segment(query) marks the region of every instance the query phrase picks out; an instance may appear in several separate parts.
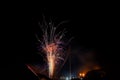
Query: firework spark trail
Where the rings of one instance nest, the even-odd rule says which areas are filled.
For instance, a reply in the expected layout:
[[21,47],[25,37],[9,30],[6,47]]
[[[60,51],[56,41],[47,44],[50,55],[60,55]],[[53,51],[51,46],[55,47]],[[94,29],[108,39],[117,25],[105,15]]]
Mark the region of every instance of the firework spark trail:
[[57,27],[53,27],[55,26],[51,23],[50,22],[47,26],[46,22],[45,25],[39,25],[42,26],[43,38],[43,40],[39,40],[42,45],[42,49],[43,49],[47,59],[47,61],[49,72],[49,77],[52,78],[53,77],[56,66],[60,60],[64,60],[62,57],[63,54],[64,56],[63,52],[64,54],[63,47],[61,45],[63,41],[62,40],[63,36],[64,37],[65,30],[61,31],[57,33],[56,34],[56,30],[58,26]]

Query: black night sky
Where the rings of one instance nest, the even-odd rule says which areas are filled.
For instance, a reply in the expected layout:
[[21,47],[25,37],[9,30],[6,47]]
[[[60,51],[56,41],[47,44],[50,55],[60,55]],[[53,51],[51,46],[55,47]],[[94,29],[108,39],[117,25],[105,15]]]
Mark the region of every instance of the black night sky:
[[[7,75],[11,75],[11,77],[16,79],[17,80],[30,80],[34,79],[35,76],[28,77],[28,75],[33,75],[27,68],[25,65],[26,64],[39,63],[37,62],[43,63],[41,56],[37,53],[37,48],[36,43],[37,43],[35,35],[39,31],[38,22],[42,21],[44,15],[48,21],[51,19],[57,24],[62,21],[66,20],[69,21],[61,26],[63,26],[67,29],[68,33],[67,32],[68,36],[67,37],[71,36],[74,37],[74,38],[69,45],[72,46],[71,49],[72,52],[71,56],[75,56],[72,60],[73,67],[74,69],[78,67],[78,64],[74,58],[80,54],[79,52],[83,53],[87,52],[91,52],[95,53],[95,60],[107,74],[107,77],[112,77],[111,79],[117,76],[119,76],[118,55],[118,50],[117,46],[119,46],[118,43],[118,37],[119,39],[117,24],[116,14],[117,12],[112,7],[104,6],[105,7],[99,6],[74,6],[74,7],[71,5],[67,6],[63,5],[65,6],[60,5],[62,6],[39,6],[35,8],[29,7],[31,8],[26,8],[8,9],[7,13],[4,18],[6,22],[4,24],[5,28],[5,32],[3,33],[5,36],[6,50],[3,52],[5,52],[4,65],[6,70],[5,73]],[[77,55],[77,53],[73,54],[76,49],[79,50]],[[67,68],[67,62],[66,65],[63,70]]]

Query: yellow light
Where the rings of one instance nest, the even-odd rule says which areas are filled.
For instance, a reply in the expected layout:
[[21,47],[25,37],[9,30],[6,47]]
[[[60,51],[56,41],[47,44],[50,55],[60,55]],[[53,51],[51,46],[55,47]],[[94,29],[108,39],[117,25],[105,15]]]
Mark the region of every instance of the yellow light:
[[85,73],[80,73],[79,76],[81,77],[85,77]]

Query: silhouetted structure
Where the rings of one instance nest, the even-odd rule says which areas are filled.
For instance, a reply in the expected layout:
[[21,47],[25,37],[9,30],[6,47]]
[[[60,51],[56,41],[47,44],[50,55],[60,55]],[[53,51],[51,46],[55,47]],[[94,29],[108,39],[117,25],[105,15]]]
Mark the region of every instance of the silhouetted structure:
[[94,71],[89,71],[86,75],[84,79],[85,80],[106,80],[106,76],[104,71],[98,70],[92,70]]
[[40,74],[38,74],[39,78],[39,80],[51,80],[51,79],[44,75]]

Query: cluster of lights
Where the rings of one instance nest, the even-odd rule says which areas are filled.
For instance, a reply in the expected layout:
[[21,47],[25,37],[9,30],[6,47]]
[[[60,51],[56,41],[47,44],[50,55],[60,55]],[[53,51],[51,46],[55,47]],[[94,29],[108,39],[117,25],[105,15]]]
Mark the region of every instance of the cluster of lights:
[[79,76],[83,78],[84,76],[85,78],[85,73],[80,73]]
[[59,80],[69,80],[77,78],[78,77],[70,77],[72,76],[68,77],[63,76],[59,78],[61,79]]
[[82,80],[85,76],[85,73],[79,73],[79,77],[75,76],[71,75],[73,76],[62,76],[61,75],[60,80],[69,80],[78,78]]

